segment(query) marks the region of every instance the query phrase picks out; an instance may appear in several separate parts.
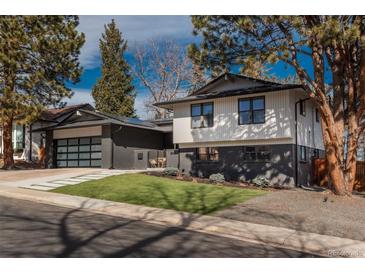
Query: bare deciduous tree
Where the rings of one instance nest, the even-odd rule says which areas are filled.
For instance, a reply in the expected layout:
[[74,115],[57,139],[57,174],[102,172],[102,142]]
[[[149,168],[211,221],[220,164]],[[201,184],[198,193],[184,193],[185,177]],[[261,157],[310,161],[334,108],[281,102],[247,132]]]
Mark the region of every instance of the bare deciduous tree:
[[136,60],[134,70],[135,75],[138,77],[149,92],[149,96],[145,102],[145,106],[148,112],[152,112],[155,119],[167,118],[171,114],[166,111],[153,105],[158,102],[167,101],[186,95],[188,91],[201,84],[197,82],[203,81],[204,77],[197,77],[197,74],[203,73],[192,66],[191,61],[187,55],[184,47],[171,40],[150,40],[147,44],[136,46],[134,56]]

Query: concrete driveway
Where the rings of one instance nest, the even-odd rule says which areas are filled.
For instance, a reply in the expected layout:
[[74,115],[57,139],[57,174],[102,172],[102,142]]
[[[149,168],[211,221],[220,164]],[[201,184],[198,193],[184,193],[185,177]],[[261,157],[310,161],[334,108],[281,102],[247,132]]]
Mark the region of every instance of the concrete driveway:
[[102,171],[101,169],[95,168],[66,168],[64,169],[47,169],[25,170],[18,170],[4,171],[0,171],[0,185],[3,185],[13,187],[28,187],[35,183],[39,184],[55,180],[62,180],[74,177],[97,173]]

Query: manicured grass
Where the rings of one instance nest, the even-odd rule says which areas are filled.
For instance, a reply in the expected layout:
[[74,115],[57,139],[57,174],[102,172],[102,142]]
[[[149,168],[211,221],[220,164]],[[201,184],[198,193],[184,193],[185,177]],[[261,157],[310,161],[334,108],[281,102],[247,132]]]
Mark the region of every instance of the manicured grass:
[[204,184],[185,182],[175,180],[142,174],[126,174],[124,175],[113,176],[102,179],[90,181],[75,185],[66,186],[51,190],[54,192],[87,197],[134,204],[196,213],[207,214],[217,211],[245,201],[249,199],[267,193],[264,191]]

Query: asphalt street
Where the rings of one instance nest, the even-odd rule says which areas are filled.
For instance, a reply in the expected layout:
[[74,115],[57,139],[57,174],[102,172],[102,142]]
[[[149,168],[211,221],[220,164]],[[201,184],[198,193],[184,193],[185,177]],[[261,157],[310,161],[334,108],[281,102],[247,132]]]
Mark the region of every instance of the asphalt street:
[[135,220],[131,220],[87,212],[82,210],[66,208],[31,202],[0,197],[0,257],[202,257],[314,257],[309,254],[262,244],[251,243],[172,227],[166,227]]

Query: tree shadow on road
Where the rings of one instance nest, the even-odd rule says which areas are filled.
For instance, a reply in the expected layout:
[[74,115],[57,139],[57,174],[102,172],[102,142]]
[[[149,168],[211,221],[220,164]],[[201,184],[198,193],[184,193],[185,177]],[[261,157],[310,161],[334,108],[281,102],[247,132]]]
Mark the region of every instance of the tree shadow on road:
[[[311,255],[299,252],[267,245],[242,242],[238,240],[202,233],[189,231],[189,226],[202,216],[184,212],[180,212],[180,225],[175,227],[168,227],[147,223],[142,220],[130,220],[98,214],[94,214],[84,210],[84,208],[70,209],[15,200],[8,200],[4,198],[6,206],[0,206],[0,222],[1,226],[0,241],[0,257],[306,257]],[[161,193],[167,203],[173,203],[165,193]],[[204,207],[205,199],[203,192],[201,198],[201,206]],[[190,203],[189,197],[183,203]],[[258,235],[257,240],[262,240]],[[220,201],[216,201],[218,207]]]

